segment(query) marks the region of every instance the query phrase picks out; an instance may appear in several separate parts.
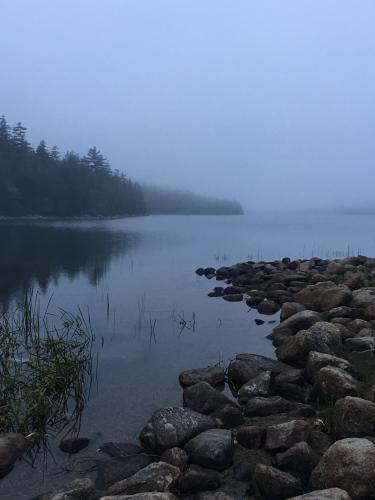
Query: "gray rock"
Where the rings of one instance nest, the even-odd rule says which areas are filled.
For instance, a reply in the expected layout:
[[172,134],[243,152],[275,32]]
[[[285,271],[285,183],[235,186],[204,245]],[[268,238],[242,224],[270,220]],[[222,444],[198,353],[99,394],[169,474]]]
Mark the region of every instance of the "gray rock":
[[375,348],[375,338],[373,337],[361,337],[357,337],[345,339],[344,346],[348,351],[359,351],[374,350]]
[[244,417],[241,409],[236,406],[228,405],[220,408],[211,414],[210,416],[216,420],[218,427],[222,428],[231,429],[241,425],[244,423]]
[[235,449],[233,470],[235,479],[242,481],[252,481],[254,474],[254,472],[258,464],[272,465],[272,458],[270,454],[262,449],[250,449],[242,446],[236,443]]
[[246,403],[250,399],[256,396],[266,396],[270,393],[271,383],[271,371],[264,371],[244,384],[238,391],[238,397],[241,403]]
[[352,291],[352,297],[350,303],[350,307],[365,308],[375,303],[375,287],[365,287],[360,289]]
[[206,469],[196,465],[191,465],[184,474],[180,477],[179,484],[179,488],[180,492],[184,494],[189,493],[195,493],[201,491],[212,490],[217,489],[220,485],[220,475],[217,471]]
[[313,383],[317,374],[321,369],[327,366],[337,367],[353,375],[355,371],[354,367],[350,363],[350,362],[342,358],[328,354],[318,352],[314,351],[311,351],[308,356],[306,367],[306,372],[308,379]]
[[113,484],[129,477],[148,465],[153,462],[153,459],[149,456],[145,454],[135,454],[137,455],[123,457],[98,463],[97,470],[98,471],[96,483],[98,488],[104,490]]
[[302,495],[290,498],[287,500],[352,500],[348,493],[342,489],[338,488],[330,488],[328,489],[320,490],[316,490],[312,492]]
[[375,350],[367,350],[365,351],[353,351],[348,353],[348,358],[351,363],[359,374],[364,378],[368,378],[372,376],[375,366]]
[[333,432],[336,438],[337,439],[349,437],[356,437],[375,436],[375,403],[361,398],[348,396],[337,401],[334,407],[332,415]]
[[236,435],[236,439],[239,444],[247,448],[254,449],[258,449],[262,446],[264,439],[265,435],[265,431],[263,428],[256,426],[244,426],[237,430]]
[[183,397],[184,405],[193,410],[205,414],[209,414],[218,409],[226,405],[234,405],[236,404],[224,394],[218,391],[206,382],[199,382],[189,387],[186,387],[183,392]]
[[330,402],[334,402],[337,400],[346,396],[358,396],[360,389],[360,383],[351,375],[346,371],[334,366],[325,366],[315,375],[315,383],[313,392],[319,401]]
[[322,321],[323,318],[321,314],[315,311],[307,310],[302,311],[298,312],[291,316],[274,328],[274,332],[279,332],[285,329],[292,330],[293,334],[298,332],[298,331],[307,329],[317,322]]
[[199,382],[205,382],[209,384],[214,387],[220,385],[224,384],[225,380],[225,373],[223,368],[219,365],[215,365],[210,367],[205,368],[201,368],[184,371],[179,375],[179,382],[182,387],[187,387],[195,384]]
[[273,415],[279,413],[290,413],[296,416],[310,416],[314,414],[314,410],[308,405],[288,400],[279,396],[273,396],[268,398],[260,397],[256,397],[248,401],[245,410],[245,415],[249,417],[264,416]]
[[155,462],[142,469],[128,478],[118,482],[109,487],[109,493],[113,495],[142,493],[147,492],[168,492],[175,486],[180,475],[180,471],[178,468],[163,462]]
[[290,474],[282,471],[274,467],[259,464],[255,470],[254,479],[256,486],[262,497],[268,500],[284,500],[289,497],[304,493],[304,489],[301,481]]
[[184,471],[187,467],[188,463],[188,456],[185,450],[176,446],[165,451],[161,456],[161,461],[177,467],[180,471]]
[[230,294],[228,295],[223,295],[222,298],[227,301],[232,302],[239,302],[243,300],[243,295],[241,294]]
[[286,302],[281,305],[280,319],[282,321],[284,321],[295,314],[302,311],[306,309],[304,305],[297,302]]
[[346,306],[340,306],[329,310],[326,314],[326,318],[328,322],[329,321],[335,318],[342,318],[359,319],[363,319],[364,315],[364,314],[362,310],[358,308],[354,308]]
[[132,495],[125,495],[105,496],[100,498],[100,500],[177,500],[177,497],[171,493],[153,492],[146,492],[144,493],[140,493]]
[[221,471],[229,467],[233,462],[233,454],[234,450],[233,439],[231,431],[223,429],[210,429],[200,434],[191,440],[185,445],[185,449],[189,456],[190,462],[207,468]]
[[269,371],[274,374],[278,374],[289,370],[291,367],[279,361],[259,355],[253,354],[238,354],[235,360],[231,361],[228,367],[228,381],[239,387],[264,371]]
[[308,440],[311,428],[307,422],[303,420],[292,420],[292,421],[268,427],[266,437],[265,449],[273,452],[284,451],[291,447],[298,442]]
[[155,411],[151,418],[142,431],[140,437],[141,441],[153,450],[162,453],[165,449],[177,446],[182,446],[190,439],[196,435],[206,430],[216,426],[215,421],[209,417],[196,412],[188,408],[174,407],[169,407]]
[[276,351],[278,359],[282,361],[293,365],[299,367],[305,366],[310,351],[314,351],[337,355],[341,353],[342,349],[342,343],[339,329],[333,324],[326,322],[317,322],[307,330],[303,330],[299,332],[294,336],[287,339]]
[[317,429],[312,429],[309,436],[308,443],[319,455],[323,455],[332,444],[333,441],[329,435],[322,431]]
[[355,499],[373,498],[374,493],[375,475],[375,445],[366,439],[354,438],[349,438],[337,441],[329,448],[322,458],[318,465],[313,471],[310,478],[310,484],[313,489],[319,489],[337,487],[347,491],[350,496]]
[[257,307],[258,312],[261,314],[268,315],[272,315],[279,311],[280,307],[277,303],[272,300],[269,300],[265,299],[265,300],[259,303]]
[[351,298],[351,290],[345,285],[337,285],[331,281],[324,281],[313,285],[309,285],[295,295],[296,301],[301,303],[309,309],[320,311],[327,311],[336,307],[347,305]]
[[320,457],[306,442],[302,441],[297,443],[283,453],[278,453],[276,456],[276,464],[278,468],[302,473],[310,475],[311,471],[316,467],[320,459]]
[[30,444],[28,440],[21,434],[17,433],[7,433],[0,436],[0,478],[8,474],[12,469],[17,459],[19,459]]
[[363,329],[367,328],[371,328],[371,323],[365,320],[361,319],[355,319],[351,321],[346,325],[351,331],[352,331],[357,334]]

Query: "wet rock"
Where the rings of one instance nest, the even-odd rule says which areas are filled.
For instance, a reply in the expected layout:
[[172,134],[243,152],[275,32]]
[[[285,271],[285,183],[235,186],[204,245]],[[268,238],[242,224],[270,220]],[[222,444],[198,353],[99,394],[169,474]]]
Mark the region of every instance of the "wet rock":
[[326,366],[317,373],[315,377],[315,383],[313,391],[316,398],[320,401],[333,402],[346,396],[357,396],[360,391],[360,384],[354,377],[347,372],[337,367],[330,366]]
[[221,471],[225,469],[231,465],[233,461],[233,451],[234,451],[232,434],[231,431],[223,429],[210,429],[200,434],[191,440],[185,445],[185,449],[189,456],[190,462],[204,467]]
[[321,314],[315,311],[308,310],[304,310],[296,313],[288,318],[277,326],[274,330],[274,333],[279,332],[285,329],[292,330],[293,334],[298,332],[298,331],[307,329],[317,322],[322,321],[323,318]]
[[298,495],[303,493],[304,489],[301,481],[290,474],[282,471],[274,467],[259,464],[255,470],[254,479],[256,486],[263,498],[270,500],[284,500],[289,497]]
[[161,461],[177,467],[180,471],[184,471],[187,467],[188,463],[188,456],[184,449],[178,447],[174,447],[165,451],[161,456]]
[[215,287],[213,291],[208,293],[208,296],[211,297],[221,297],[224,293],[224,288],[222,287]]
[[351,290],[345,285],[337,285],[331,281],[325,281],[313,285],[309,285],[299,292],[295,296],[297,302],[301,303],[309,309],[320,311],[327,311],[336,307],[347,305],[351,298]]
[[309,424],[303,420],[292,420],[292,421],[268,427],[266,437],[265,449],[273,452],[284,451],[291,447],[298,442],[303,441],[307,441],[310,433],[311,428]]
[[22,434],[16,433],[7,433],[0,436],[0,478],[8,474],[12,469],[17,459],[19,459],[27,448],[29,447],[29,442]]
[[118,482],[109,487],[109,493],[113,495],[142,493],[145,492],[169,492],[175,485],[180,475],[180,472],[178,468],[163,462],[157,462],[149,465],[128,478]]
[[271,371],[264,371],[244,384],[238,391],[238,398],[241,403],[246,403],[250,399],[256,396],[266,396],[270,393],[271,385]]
[[279,311],[280,307],[275,301],[266,299],[258,304],[257,309],[260,314],[268,315],[272,315]]
[[143,452],[141,447],[132,443],[122,442],[109,442],[102,444],[99,448],[100,451],[112,457],[117,458],[122,458],[126,457],[130,455],[135,455]]
[[228,381],[236,386],[241,386],[264,371],[270,371],[277,374],[292,368],[276,360],[255,354],[238,354],[235,359],[231,361],[228,367]]
[[365,287],[360,289],[352,291],[352,297],[350,302],[350,306],[359,308],[363,309],[375,303],[375,287]]
[[127,457],[117,458],[103,462],[99,462],[97,468],[97,478],[96,483],[98,488],[104,490],[113,484],[129,477],[153,462],[153,459],[149,456],[145,454],[128,455]]
[[349,437],[356,437],[375,436],[375,403],[361,398],[350,396],[337,400],[332,413],[332,419],[333,431],[336,438],[337,439]]
[[199,382],[205,382],[209,384],[214,387],[220,385],[224,384],[225,380],[225,373],[223,368],[219,365],[215,365],[210,367],[204,368],[195,369],[184,371],[179,375],[179,382],[182,387],[186,387],[191,386]]
[[191,465],[184,474],[180,477],[179,484],[179,488],[180,492],[184,494],[189,493],[195,493],[200,491],[211,490],[217,489],[220,485],[220,475],[218,472],[195,465]]
[[226,405],[234,405],[234,402],[222,393],[213,388],[212,386],[205,382],[199,382],[189,387],[186,387],[183,392],[183,397],[184,405],[193,410],[205,414],[209,414],[218,409]]
[[330,488],[328,489],[320,490],[316,490],[312,492],[302,495],[291,498],[287,500],[352,500],[348,493],[342,489],[338,488]]
[[311,406],[299,402],[291,401],[279,396],[273,396],[268,398],[256,397],[248,401],[245,410],[245,415],[248,417],[252,417],[273,415],[279,413],[289,413],[295,416],[311,416],[315,413]]
[[232,302],[239,302],[243,300],[243,295],[241,294],[230,294],[228,295],[223,295],[222,298],[227,301]]
[[302,441],[297,443],[286,451],[276,455],[276,464],[280,469],[284,469],[292,471],[300,472],[304,474],[310,475],[311,471],[316,467],[320,459],[320,457],[306,442]]
[[372,498],[374,494],[375,474],[375,445],[366,439],[354,438],[349,438],[337,441],[329,448],[322,458],[318,465],[313,471],[310,478],[310,484],[313,489],[318,489],[336,487],[341,488],[346,491],[353,499]]
[[86,438],[65,438],[67,439],[62,439],[59,446],[61,451],[71,454],[75,454],[85,448],[89,445],[90,439]]
[[276,351],[278,359],[286,363],[299,367],[303,367],[307,360],[310,351],[316,351],[336,355],[341,353],[342,349],[342,345],[341,336],[338,328],[333,324],[326,322],[317,322],[307,330],[303,330],[299,332],[294,336],[287,339]]
[[366,379],[372,376],[375,366],[375,350],[367,350],[365,351],[355,351],[349,352],[347,356],[349,360],[356,370],[362,377]]
[[36,497],[35,500],[74,500],[78,499],[91,500],[97,500],[97,495],[94,483],[90,478],[80,478],[75,480],[68,483],[61,488],[54,492],[49,493]]
[[256,426],[245,426],[237,430],[236,435],[236,439],[239,444],[247,448],[254,449],[258,449],[262,446],[264,439],[265,435],[265,431],[263,428]]
[[256,318],[254,321],[256,324],[257,325],[259,326],[265,323],[262,319]]
[[316,429],[312,429],[309,437],[308,442],[313,449],[320,455],[323,455],[332,444],[332,440],[330,436],[324,432]]
[[328,366],[340,368],[350,374],[354,374],[355,370],[349,361],[339,357],[328,354],[318,352],[314,351],[311,351],[308,356],[306,367],[306,373],[308,378],[311,382],[315,381],[316,376],[321,369]]
[[294,334],[292,330],[288,329],[283,329],[281,330],[273,331],[268,338],[272,340],[273,346],[278,347],[283,344],[284,341],[289,337],[293,336]]
[[284,321],[290,317],[297,313],[305,310],[306,308],[304,305],[297,302],[284,302],[281,308],[280,317],[280,321]]
[[227,429],[231,429],[241,425],[244,423],[244,417],[242,412],[237,406],[227,405],[217,410],[210,415],[217,421],[218,427],[226,428]]
[[160,453],[166,449],[178,446],[182,446],[190,439],[196,435],[208,429],[215,427],[216,424],[214,420],[206,416],[196,412],[188,408],[174,407],[169,407],[155,411],[150,420],[146,425],[141,433],[140,438],[148,447]]
[[349,338],[345,341],[344,346],[346,350],[351,351],[359,351],[374,350],[375,348],[375,337],[356,337],[352,338]]

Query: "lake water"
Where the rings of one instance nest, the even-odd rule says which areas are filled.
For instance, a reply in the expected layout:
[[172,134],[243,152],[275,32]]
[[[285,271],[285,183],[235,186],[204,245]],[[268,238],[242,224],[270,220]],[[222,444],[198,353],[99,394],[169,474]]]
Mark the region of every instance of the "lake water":
[[[42,221],[14,222],[4,221],[0,223],[0,305],[2,309],[12,308],[30,287],[40,291],[42,302],[46,303],[53,295],[51,308],[61,307],[73,312],[79,307],[89,309],[94,332],[97,336],[99,353],[98,388],[93,391],[83,417],[81,434],[93,438],[91,446],[85,453],[93,454],[100,443],[110,440],[135,441],[146,420],[156,408],[182,403],[177,377],[182,370],[222,362],[226,364],[237,352],[252,352],[273,356],[273,346],[266,338],[272,329],[268,316],[263,326],[255,326],[256,311],[249,311],[244,303],[229,303],[219,298],[208,298],[207,293],[216,285],[216,281],[198,277],[194,271],[199,266],[218,267],[245,260],[270,260],[284,257],[307,258],[314,256],[333,258],[360,253],[375,256],[375,216],[322,214],[316,215],[267,214],[248,216],[154,216],[113,220],[87,221]],[[26,463],[18,464],[13,472],[0,482],[0,499],[26,499],[54,484],[62,484],[61,467],[70,466],[73,459],[56,452],[57,465],[49,467],[44,477],[45,485],[41,485],[42,473],[39,467],[32,470]],[[154,325],[153,335],[149,324]]]

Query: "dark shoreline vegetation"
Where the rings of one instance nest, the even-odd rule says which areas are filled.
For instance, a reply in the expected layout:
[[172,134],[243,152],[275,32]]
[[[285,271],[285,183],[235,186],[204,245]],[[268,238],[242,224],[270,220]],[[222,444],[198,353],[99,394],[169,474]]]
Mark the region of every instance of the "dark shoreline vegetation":
[[[280,312],[280,320],[269,336],[276,349],[276,359],[250,353],[237,354],[227,367],[220,365],[188,370],[180,374],[179,381],[183,391],[183,406],[157,409],[140,433],[140,445],[120,442],[101,444],[100,449],[105,458],[93,464],[88,475],[64,486],[60,490],[40,498],[57,499],[64,497],[87,500],[100,499],[172,500],[177,498],[231,500],[251,499],[268,500],[332,498],[342,500],[374,498],[375,468],[375,258],[356,256],[337,260],[311,259],[240,263],[229,267],[197,269],[197,274],[226,283],[217,287],[208,295],[231,302],[244,303],[262,316],[255,319],[256,324],[274,323],[275,315]],[[6,434],[0,438],[0,465],[9,457],[19,456],[16,438]],[[70,440],[64,451],[77,452],[88,440]],[[222,390],[226,384],[234,396]]]
[[111,168],[109,162],[96,147],[90,148],[86,155],[82,157],[70,150],[62,157],[56,146],[49,150],[43,139],[35,150],[26,139],[26,129],[20,122],[12,129],[3,116],[0,120],[0,218],[5,217],[19,218],[27,217],[54,218],[58,217],[67,218],[114,217],[154,214],[243,214],[242,208],[238,202],[210,198],[176,190],[168,190],[147,186],[143,187],[127,178],[125,174]]

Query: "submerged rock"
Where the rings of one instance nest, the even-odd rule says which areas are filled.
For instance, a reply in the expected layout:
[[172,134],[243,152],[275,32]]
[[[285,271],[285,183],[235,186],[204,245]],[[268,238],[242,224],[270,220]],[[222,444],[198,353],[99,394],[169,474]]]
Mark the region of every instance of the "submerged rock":
[[0,478],[8,474],[12,469],[16,460],[20,458],[24,452],[29,446],[29,442],[22,434],[16,433],[7,433],[0,436]]
[[75,454],[77,453],[88,446],[90,442],[90,439],[86,438],[65,438],[60,441],[60,445],[59,446],[61,451],[71,454]]

